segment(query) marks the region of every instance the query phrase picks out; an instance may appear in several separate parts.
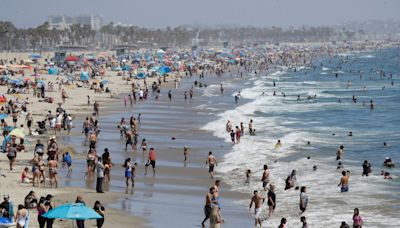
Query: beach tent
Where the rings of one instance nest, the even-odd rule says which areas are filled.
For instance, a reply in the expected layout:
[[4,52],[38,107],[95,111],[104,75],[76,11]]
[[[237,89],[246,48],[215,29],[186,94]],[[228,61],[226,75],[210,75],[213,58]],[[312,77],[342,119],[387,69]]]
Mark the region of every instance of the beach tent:
[[81,72],[80,75],[80,80],[83,81],[88,81],[89,79],[89,73],[87,72]]
[[57,75],[58,71],[58,69],[56,68],[49,68],[48,70],[48,74],[51,75]]
[[23,138],[21,139],[25,138],[25,134],[23,130],[19,128],[14,128],[9,134],[10,136],[14,136],[18,138]]
[[41,55],[36,53],[32,53],[34,54],[30,54],[29,57],[31,59],[40,59],[41,57]]
[[49,219],[58,219],[77,220],[101,219],[103,217],[97,213],[97,212],[81,203],[69,203],[57,207],[53,209],[52,209],[44,214],[42,216]]
[[131,71],[132,69],[132,67],[128,65],[124,65],[123,67],[122,65],[122,70],[125,71]]

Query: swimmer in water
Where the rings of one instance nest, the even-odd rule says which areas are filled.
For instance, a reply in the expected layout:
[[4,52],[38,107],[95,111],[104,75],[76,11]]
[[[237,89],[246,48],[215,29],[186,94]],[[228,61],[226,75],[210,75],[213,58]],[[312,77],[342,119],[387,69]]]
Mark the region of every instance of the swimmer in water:
[[275,148],[280,148],[282,145],[280,140],[279,139],[275,145]]
[[245,184],[249,185],[248,184],[250,183],[251,171],[250,169],[247,169],[245,175],[246,177]]
[[340,161],[337,166],[337,170],[342,169],[343,169],[343,165]]
[[353,136],[353,134],[351,130],[348,134],[348,136],[351,136],[349,137]]

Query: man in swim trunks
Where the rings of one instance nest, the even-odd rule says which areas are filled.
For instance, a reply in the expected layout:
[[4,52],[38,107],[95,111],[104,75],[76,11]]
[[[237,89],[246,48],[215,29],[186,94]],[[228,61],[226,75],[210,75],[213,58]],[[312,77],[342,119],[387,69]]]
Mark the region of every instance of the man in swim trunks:
[[210,165],[209,166],[209,171],[208,169],[210,176],[210,178],[213,178],[214,166],[217,166],[217,161],[215,157],[210,150],[209,153],[208,157],[206,161],[206,164]]
[[49,173],[50,183],[50,187],[52,187],[53,179],[55,184],[56,189],[58,186],[57,173],[58,163],[55,159],[51,159],[53,160],[48,161]]
[[341,192],[348,192],[349,188],[349,177],[346,172],[347,171],[342,171],[342,175],[339,185],[338,183],[338,187],[341,186]]
[[263,175],[261,181],[262,181],[262,185],[265,192],[267,190],[267,186],[269,182],[269,175],[270,173],[267,166],[268,165],[264,165],[263,169],[264,169]]
[[214,191],[215,191],[214,187],[211,187],[209,191],[206,196],[206,202],[204,208],[205,217],[201,224],[202,224],[202,227],[205,227],[204,222],[209,219],[212,210],[213,204],[214,203],[216,203],[215,199],[213,202]]
[[336,156],[336,160],[340,160],[342,157],[344,153],[344,147],[342,144],[338,150],[337,149]]
[[153,175],[155,175],[155,171],[156,159],[156,153],[154,149],[155,148],[150,148],[148,159],[148,161],[145,166],[145,175],[147,175],[147,167],[151,165],[153,169]]
[[255,221],[255,227],[257,227],[258,223],[262,228],[262,223],[260,217],[262,209],[262,204],[264,203],[265,199],[264,197],[258,195],[258,191],[256,189],[254,192],[254,196],[251,198],[251,202],[249,208],[249,213],[252,207],[253,203],[255,204],[255,211],[254,209],[255,217],[254,215]]

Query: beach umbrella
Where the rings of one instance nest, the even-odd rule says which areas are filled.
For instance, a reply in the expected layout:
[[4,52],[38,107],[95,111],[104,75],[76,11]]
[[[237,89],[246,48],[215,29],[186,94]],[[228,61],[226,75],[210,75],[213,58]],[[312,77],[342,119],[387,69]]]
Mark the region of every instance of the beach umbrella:
[[32,53],[34,54],[30,54],[29,57],[31,59],[40,59],[41,57],[41,55],[36,53]]
[[8,114],[0,114],[0,120],[4,119],[8,117]]
[[100,219],[103,217],[97,213],[97,212],[81,203],[69,203],[57,207],[49,211],[42,215],[43,217],[51,219],[59,219],[78,220]]
[[73,57],[72,55],[67,57],[66,56],[65,61],[70,62],[76,62],[80,60],[78,57],[74,56]]
[[15,223],[8,218],[4,217],[0,217],[0,228],[4,227],[8,227],[15,226]]
[[83,81],[88,81],[89,79],[89,73],[87,72],[81,72],[80,76],[80,80]]
[[25,134],[23,130],[19,128],[16,128],[12,130],[9,134],[10,136],[14,136],[18,138],[25,138]]

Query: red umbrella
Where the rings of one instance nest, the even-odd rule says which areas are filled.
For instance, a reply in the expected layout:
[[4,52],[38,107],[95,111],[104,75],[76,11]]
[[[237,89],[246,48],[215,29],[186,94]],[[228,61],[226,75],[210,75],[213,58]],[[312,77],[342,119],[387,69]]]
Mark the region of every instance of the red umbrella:
[[76,62],[80,60],[78,57],[74,56],[69,56],[65,58],[65,61],[74,62]]

